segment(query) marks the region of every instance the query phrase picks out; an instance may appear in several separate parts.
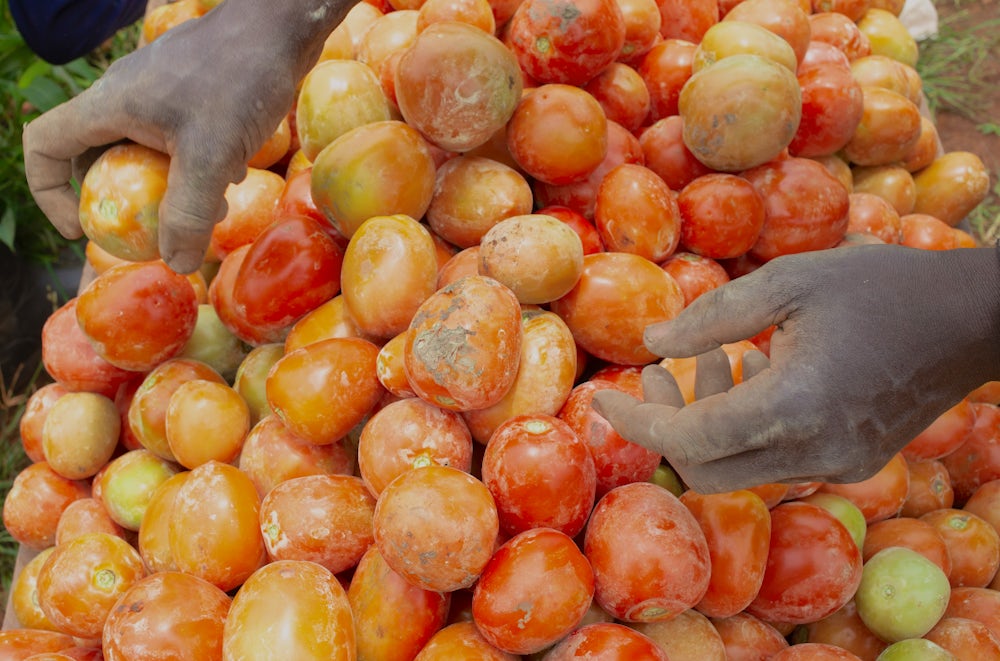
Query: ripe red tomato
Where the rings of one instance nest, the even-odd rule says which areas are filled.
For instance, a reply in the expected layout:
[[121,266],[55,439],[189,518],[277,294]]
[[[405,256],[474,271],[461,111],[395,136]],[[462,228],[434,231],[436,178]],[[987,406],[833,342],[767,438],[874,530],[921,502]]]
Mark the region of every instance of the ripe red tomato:
[[3,526],[17,542],[31,549],[40,550],[54,545],[57,526],[62,513],[73,501],[90,496],[90,489],[85,481],[66,478],[56,472],[45,461],[30,464],[18,472],[3,503]]
[[813,65],[797,75],[802,94],[802,116],[797,130],[789,145],[789,151],[793,156],[812,157],[833,154],[845,146],[852,138],[862,118],[863,108],[862,87],[852,75],[849,68],[836,64]]
[[867,529],[862,550],[863,562],[867,560],[881,550],[893,546],[905,546],[923,555],[938,566],[948,576],[951,571],[951,559],[944,539],[931,524],[918,518],[902,516],[872,523]]
[[712,259],[690,252],[676,252],[661,264],[662,268],[674,278],[684,295],[685,307],[700,295],[718,287],[730,280],[729,276],[720,263]]
[[928,523],[940,534],[947,548],[951,564],[951,570],[947,577],[952,587],[970,586],[975,587],[985,587],[990,584],[1000,566],[1000,536],[989,522],[975,514],[954,508],[944,508],[921,515],[920,520]]
[[688,250],[701,256],[716,259],[725,259],[737,257],[749,251],[757,241],[765,222],[766,208],[764,199],[751,182],[744,178],[725,173],[713,173],[699,176],[683,187],[677,198],[681,219],[681,244]]
[[596,228],[590,220],[581,212],[567,206],[554,204],[545,206],[537,210],[536,213],[552,216],[569,225],[579,236],[583,245],[583,250],[585,255],[603,251],[604,247]]
[[831,44],[843,51],[850,62],[871,54],[871,45],[867,36],[858,28],[857,24],[845,15],[838,12],[828,11],[811,13],[808,17],[811,39]]
[[608,119],[618,123],[628,130],[634,132],[644,124],[650,112],[650,95],[644,80],[634,68],[621,62],[614,62],[586,84],[583,88],[594,96],[602,106]]
[[616,618],[627,621],[651,621],[670,618],[698,603],[706,593],[710,578],[710,555],[705,536],[693,515],[672,492],[647,482],[638,482],[615,488],[598,501],[587,526],[583,549],[594,570],[596,603]]
[[672,190],[680,191],[697,178],[715,172],[695,157],[683,140],[683,119],[677,114],[659,119],[641,132],[639,140],[646,166],[658,174]]
[[944,507],[952,507],[954,503],[954,490],[947,469],[941,461],[931,459],[927,460],[908,460],[907,465],[909,476],[909,486],[906,498],[900,512],[901,516],[918,517],[927,512]]
[[692,67],[697,41],[674,38],[667,38],[652,46],[642,59],[637,71],[645,82],[650,96],[650,109],[649,118],[650,122],[677,115],[679,98],[681,90],[692,74]]
[[660,0],[658,4],[661,16],[661,34],[665,39],[676,38],[689,40],[696,43],[701,40],[706,31],[719,20],[719,0]]
[[955,494],[955,502],[962,506],[979,487],[996,479],[1000,479],[1000,417],[1000,407],[991,403],[977,402],[972,404],[975,415],[975,421],[964,442],[953,451],[941,459],[949,474]]
[[599,658],[606,661],[628,661],[636,659],[643,659],[649,661],[667,661],[667,656],[654,641],[641,633],[622,624],[611,622],[600,622],[579,627],[552,648],[546,655],[547,661],[570,661],[574,659],[584,659]]
[[771,509],[771,538],[764,578],[758,594],[747,608],[747,612],[766,621],[803,624],[816,621],[833,613],[851,599],[861,580],[862,557],[860,550],[848,531],[830,512],[818,506],[790,500]]
[[839,495],[847,498],[861,510],[868,524],[897,515],[902,507],[907,495],[909,477],[906,458],[898,452],[889,462],[873,476],[859,482],[842,484],[824,483],[818,491]]
[[775,626],[744,611],[726,618],[716,618],[711,621],[722,639],[727,659],[738,661],[748,661],[761,658],[768,658],[789,646],[788,642]]
[[[474,620],[484,638],[498,648],[517,654],[534,654],[556,643],[578,626],[589,607],[594,594],[594,574],[589,562],[571,538],[562,532],[546,528],[535,528],[517,534],[500,547],[488,562],[474,588],[472,610]],[[544,584],[545,590],[537,589]]]
[[580,0],[570,3],[565,0],[524,0],[515,11],[506,27],[505,40],[526,74],[541,83],[558,83],[580,86],[590,80],[618,58],[625,41],[625,23],[623,14],[615,0]]
[[226,216],[212,228],[210,247],[211,252],[217,259],[222,260],[232,252],[241,246],[251,244],[261,232],[273,222],[277,204],[285,185],[285,180],[275,172],[257,168],[248,168],[245,178],[228,186],[225,193],[227,208]]
[[625,163],[610,170],[604,177],[598,189],[593,219],[607,250],[637,254],[657,264],[668,258],[677,248],[681,235],[681,220],[676,195],[656,173],[640,164]]
[[858,192],[849,194],[849,213],[847,233],[867,233],[886,243],[899,243],[901,236],[901,222],[899,214],[889,201],[876,194],[863,192]]

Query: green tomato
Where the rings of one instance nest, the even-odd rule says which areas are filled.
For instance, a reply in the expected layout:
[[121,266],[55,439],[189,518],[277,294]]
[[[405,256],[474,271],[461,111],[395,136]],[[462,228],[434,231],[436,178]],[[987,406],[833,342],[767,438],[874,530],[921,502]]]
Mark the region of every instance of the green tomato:
[[922,637],[940,620],[948,604],[951,588],[946,574],[934,563],[916,551],[903,547],[889,547],[873,555],[864,565],[860,584],[855,597],[858,615],[870,630],[885,641],[892,643],[905,639]]
[[668,464],[660,462],[649,481],[666,489],[674,495],[679,497],[685,488],[676,472]]
[[800,500],[822,507],[835,516],[845,527],[861,551],[863,546],[867,529],[867,524],[863,512],[851,501],[847,498],[836,494],[828,493],[814,493]]
[[879,654],[875,661],[957,661],[955,656],[932,641],[920,638],[912,638],[899,641],[890,645]]

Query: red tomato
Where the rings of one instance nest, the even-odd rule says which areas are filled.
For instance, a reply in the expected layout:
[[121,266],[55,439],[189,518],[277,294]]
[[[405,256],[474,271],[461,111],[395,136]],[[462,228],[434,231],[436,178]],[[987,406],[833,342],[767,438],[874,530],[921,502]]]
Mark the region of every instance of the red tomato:
[[677,198],[681,219],[681,243],[688,250],[701,256],[716,259],[724,259],[737,257],[749,251],[757,241],[765,222],[766,208],[764,199],[751,182],[735,175],[724,173],[714,173],[699,176],[683,187]]
[[619,55],[619,61],[635,66],[641,63],[642,58],[661,38],[659,33],[662,21],[656,0],[618,0],[618,4],[623,16],[625,27],[625,40]]
[[871,54],[871,45],[866,35],[858,28],[857,24],[845,15],[838,12],[823,11],[810,14],[808,18],[810,30],[811,39],[828,43],[835,46],[845,54],[849,61],[853,61],[859,58]]
[[987,626],[978,621],[965,618],[951,617],[943,617],[930,631],[925,634],[924,638],[938,645],[959,659],[1000,658],[1000,638],[994,635]]
[[838,64],[813,65],[797,75],[802,94],[802,116],[797,130],[788,147],[793,156],[812,157],[832,154],[840,150],[851,140],[862,118],[863,108],[862,88],[852,75],[849,69]]
[[719,20],[719,0],[658,0],[661,17],[661,34],[665,39],[676,38],[699,42],[707,30]]
[[102,633],[102,648],[108,658],[141,658],[153,655],[162,655],[180,661],[199,661],[222,656],[223,627],[232,600],[219,588],[195,576],[173,571],[161,571],[142,578],[125,591],[109,614]]
[[741,612],[729,617],[713,619],[712,622],[723,641],[727,660],[734,661],[755,661],[762,658],[768,658],[789,646],[788,642],[774,626],[746,612]]
[[985,624],[996,637],[1000,638],[1000,591],[988,588],[968,587],[954,587],[951,592],[947,608],[943,617],[958,617],[971,619]]
[[124,538],[126,538],[124,529],[112,519],[103,504],[95,498],[90,497],[76,500],[69,504],[63,512],[59,519],[56,530],[56,539],[55,544],[59,545],[89,532],[101,532]]
[[620,124],[629,131],[636,131],[646,121],[651,105],[649,92],[643,79],[635,69],[628,65],[620,62],[614,62],[586,84],[583,88],[594,96],[602,106],[608,119]]
[[437,631],[415,657],[413,661],[449,661],[470,656],[483,661],[516,661],[520,657],[499,649],[492,645],[483,637],[478,628],[472,621],[460,621],[451,624]]
[[864,659],[873,659],[889,645],[879,638],[866,626],[857,613],[855,603],[852,599],[843,607],[834,613],[817,621],[805,625],[806,636],[810,642],[832,644],[852,652]]
[[748,607],[747,612],[767,621],[802,624],[818,620],[831,614],[849,601],[860,583],[862,562],[861,552],[848,531],[830,512],[815,505],[796,501],[781,503],[771,510],[771,538],[766,569],[760,591]]
[[637,254],[653,262],[662,262],[672,254],[680,241],[681,231],[681,219],[676,196],[656,173],[640,164],[625,163],[614,168],[605,175],[598,190],[594,214],[595,224],[601,236],[602,242],[608,250]]
[[[276,206],[275,218],[283,218],[293,216],[305,216],[323,223],[328,223],[326,217],[319,209],[312,198],[311,187],[311,165],[297,173],[287,178]],[[346,249],[347,239],[341,236],[338,242],[341,248]]]
[[71,480],[57,473],[45,461],[30,464],[17,473],[3,503],[3,525],[14,540],[31,549],[40,550],[54,545],[57,526],[61,515],[72,502],[90,496],[90,489],[85,481]]
[[770,657],[774,661],[860,661],[860,657],[848,651],[833,645],[817,643],[798,643],[785,648]]
[[714,171],[699,161],[683,141],[683,119],[675,114],[658,120],[641,132],[639,140],[646,166],[658,174],[672,190],[679,191],[699,177]]
[[569,225],[579,236],[583,245],[583,250],[585,255],[603,251],[604,247],[601,241],[598,231],[591,221],[586,218],[582,213],[569,207],[561,205],[547,205],[537,210],[535,213],[549,215]]
[[662,263],[661,267],[674,278],[684,295],[685,307],[700,295],[718,287],[730,280],[729,276],[721,265],[713,259],[689,252],[675,252],[672,256]]
[[[660,462],[660,455],[622,438],[605,419],[596,413],[591,406],[594,393],[600,390],[613,388],[626,391],[626,388],[611,381],[596,379],[591,379],[576,386],[558,414],[559,418],[566,422],[588,447],[596,469],[598,498],[616,487],[634,482],[643,482],[650,479]],[[641,394],[633,391],[633,397]]]
[[909,474],[907,468],[907,461],[901,453],[897,453],[886,465],[870,478],[854,483],[840,484],[824,483],[818,491],[839,495],[847,498],[861,510],[868,524],[897,515],[902,507],[908,491]]
[[575,628],[587,612],[594,594],[594,575],[589,562],[571,538],[564,533],[547,528],[535,528],[517,534],[500,547],[488,562],[475,586],[472,604],[473,618],[483,637],[496,647],[517,654],[533,654],[555,644]]
[[568,424],[558,418],[546,415],[520,415],[509,418],[498,427],[489,440],[482,461],[482,479],[495,500],[502,531],[509,536],[534,528],[552,528],[573,537],[583,530],[594,503],[597,482],[596,471],[590,451]]
[[623,14],[615,0],[580,0],[570,3],[565,0],[523,0],[506,26],[506,42],[527,75],[542,83],[561,83],[571,85],[583,85],[617,59],[625,42],[625,23]]
[[949,474],[955,494],[955,502],[962,506],[980,486],[1000,478],[1000,407],[988,403],[978,402],[972,404],[975,414],[975,421],[964,442],[956,449],[941,459]]
[[413,658],[446,622],[451,602],[451,594],[422,589],[413,585],[389,567],[374,543],[365,552],[352,575],[347,593],[355,623],[358,654],[359,658]]
[[872,193],[858,192],[849,194],[849,215],[847,229],[847,234],[858,233],[866,233],[874,236],[886,243],[899,243],[901,236],[901,222],[899,214],[896,210],[885,198]]
[[834,247],[843,237],[847,228],[849,204],[849,193],[840,182],[815,160],[794,157],[772,161],[746,171],[742,175],[753,184],[765,202],[765,220],[760,236],[749,253],[752,257],[765,261],[780,255]]
[[944,508],[921,515],[920,520],[929,523],[940,534],[946,545],[951,562],[951,570],[947,577],[952,587],[970,586],[975,587],[985,587],[990,584],[1000,566],[1000,536],[990,523],[973,513],[953,508]]
[[867,528],[862,549],[863,558],[865,562],[879,551],[892,546],[901,546],[909,548],[923,555],[936,564],[947,576],[951,571],[951,559],[944,539],[930,523],[917,518],[902,516],[873,523]]
[[547,661],[569,661],[573,659],[589,659],[598,658],[604,661],[631,661],[637,659],[643,659],[647,661],[667,661],[667,656],[651,639],[635,630],[621,624],[610,622],[603,622],[581,626],[553,647],[546,655]]
[[692,513],[668,490],[647,482],[637,482],[619,487],[607,493],[596,505],[586,529],[584,551],[594,570],[596,588],[595,599],[602,608],[620,620],[633,621],[651,621],[670,618],[698,603],[706,593],[710,578],[710,555],[705,536]]
[[692,512],[705,536],[711,560],[711,571],[707,592],[694,608],[708,616],[717,618],[728,617],[742,611],[755,598],[763,580],[769,547],[771,522],[768,507],[760,497],[751,491],[743,490],[704,496],[688,489],[680,497],[681,502]]
[[248,168],[245,178],[228,186],[225,193],[227,208],[226,216],[213,227],[211,235],[210,250],[217,259],[222,260],[233,251],[242,246],[252,243],[261,232],[273,222],[277,205],[285,185],[285,180],[279,175],[271,171],[257,168]]
[[45,457],[42,445],[43,426],[48,412],[56,401],[63,395],[69,392],[61,383],[53,382],[42,386],[30,394],[22,412],[18,424],[20,440],[25,453],[32,462],[43,461]]
[[944,507],[952,507],[954,503],[954,492],[948,471],[940,460],[908,460],[909,484],[907,495],[900,512],[902,516],[918,517],[927,512]]
[[653,46],[642,59],[637,70],[645,82],[650,96],[650,111],[649,118],[652,122],[678,114],[678,103],[681,90],[692,74],[692,66],[698,40],[667,38]]

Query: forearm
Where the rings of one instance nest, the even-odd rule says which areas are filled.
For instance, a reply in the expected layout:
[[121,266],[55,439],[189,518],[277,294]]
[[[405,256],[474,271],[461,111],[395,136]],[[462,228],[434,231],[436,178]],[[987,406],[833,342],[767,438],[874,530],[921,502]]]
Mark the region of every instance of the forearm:
[[965,319],[955,319],[955,324],[969,328],[969,351],[981,357],[981,374],[977,374],[983,381],[1000,379],[1000,241],[993,248],[971,249],[961,249],[955,253],[963,280],[955,284],[962,289],[956,294],[965,298],[969,316]]

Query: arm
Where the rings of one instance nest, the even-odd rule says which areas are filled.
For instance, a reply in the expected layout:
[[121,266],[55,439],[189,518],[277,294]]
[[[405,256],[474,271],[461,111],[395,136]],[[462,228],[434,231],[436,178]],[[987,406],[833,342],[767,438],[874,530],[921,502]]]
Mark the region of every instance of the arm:
[[26,125],[23,136],[27,179],[37,204],[66,238],[79,238],[78,200],[70,183],[75,174],[78,181],[101,149],[126,138],[170,154],[171,162],[167,192],[160,208],[160,252],[166,262],[178,272],[192,272],[200,266],[215,223],[225,215],[225,187],[244,178],[247,160],[260,148],[292,106],[296,85],[318,59],[325,39],[350,8],[349,0],[228,0],[203,17],[181,24],[149,45],[115,62],[91,88]]
[[862,246],[782,257],[697,299],[674,320],[647,328],[645,343],[658,356],[691,356],[752,335],[775,323],[778,327],[771,339],[771,365],[732,389],[707,396],[681,409],[654,402],[642,403],[615,392],[600,393],[595,405],[625,438],[663,454],[692,488],[707,492],[728,490],[762,483],[811,481],[854,482],[869,477],[933,420],[983,382],[1000,378],[1000,248],[923,251],[895,246]]

